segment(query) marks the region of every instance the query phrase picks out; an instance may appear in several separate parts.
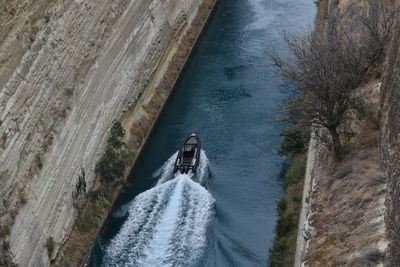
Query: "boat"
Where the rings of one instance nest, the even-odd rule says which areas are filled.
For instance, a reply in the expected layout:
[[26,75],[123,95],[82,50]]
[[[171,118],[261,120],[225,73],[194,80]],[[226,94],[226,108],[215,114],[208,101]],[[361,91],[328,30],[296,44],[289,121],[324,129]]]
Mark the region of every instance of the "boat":
[[193,132],[186,140],[179,151],[175,163],[174,172],[179,172],[186,175],[189,171],[195,172],[199,163],[201,146],[200,141],[197,135]]

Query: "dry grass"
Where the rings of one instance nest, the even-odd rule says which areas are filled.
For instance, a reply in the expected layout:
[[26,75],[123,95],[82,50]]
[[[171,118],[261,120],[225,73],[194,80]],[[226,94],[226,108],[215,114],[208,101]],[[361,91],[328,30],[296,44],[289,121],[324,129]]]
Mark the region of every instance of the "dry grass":
[[318,25],[322,24],[322,23],[326,18],[328,13],[329,1],[330,0],[322,0],[319,2],[319,6],[317,12],[316,21]]
[[[367,116],[363,119],[356,122],[349,122],[355,134],[345,143],[348,154],[343,162],[336,164],[331,160],[320,161],[326,165],[322,166],[322,173],[318,181],[319,189],[310,196],[315,202],[315,213],[312,218],[312,225],[317,229],[315,238],[311,240],[307,255],[307,261],[306,266],[374,266],[382,261],[384,257],[382,250],[378,251],[379,243],[385,243],[383,214],[385,209],[384,202],[386,187],[386,178],[379,170],[377,131],[377,125],[371,117]],[[364,88],[362,92],[374,103],[375,98]],[[330,157],[327,151],[325,157]],[[369,88],[374,87],[374,82]]]
[[[378,200],[384,196],[386,179],[378,170],[377,147],[372,147],[366,150],[359,150],[348,156],[344,163],[331,171],[327,170],[321,180],[321,187],[317,194],[313,196],[316,200],[316,213],[312,219],[313,225],[318,230],[315,239],[311,241],[308,256],[307,266],[353,266],[353,263],[350,259],[352,255],[364,250],[364,244],[369,244],[370,247],[376,248],[379,241],[383,240],[383,236],[379,234],[383,222],[377,225],[372,223],[375,220],[379,220],[379,217],[383,215],[383,210]],[[368,153],[368,157],[365,157],[365,153]]]

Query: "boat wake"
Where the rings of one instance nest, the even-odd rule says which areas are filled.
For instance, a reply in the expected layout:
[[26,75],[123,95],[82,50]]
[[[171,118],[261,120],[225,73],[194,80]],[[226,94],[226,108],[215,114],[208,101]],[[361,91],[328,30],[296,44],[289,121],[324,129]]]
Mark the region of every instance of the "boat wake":
[[[173,176],[174,165],[178,152],[177,152],[171,156],[163,165],[163,166],[154,173],[153,176],[158,177],[159,177],[158,181],[156,185],[160,185],[171,179],[175,178],[174,174]],[[208,177],[208,167],[209,161],[204,151],[205,150],[201,150],[200,155],[200,160],[198,168],[196,173],[187,174],[191,177],[191,179],[194,181],[202,185],[206,182],[206,178]]]
[[173,173],[174,162],[176,154],[171,157],[162,167],[158,173],[160,177],[155,187],[138,195],[134,200],[122,208],[127,217],[126,221],[118,233],[105,248],[104,266],[189,266],[194,265],[201,256],[205,247],[207,226],[213,211],[214,200],[211,195],[202,185],[206,180],[208,169],[208,160],[203,150],[200,162],[196,173],[183,174]]

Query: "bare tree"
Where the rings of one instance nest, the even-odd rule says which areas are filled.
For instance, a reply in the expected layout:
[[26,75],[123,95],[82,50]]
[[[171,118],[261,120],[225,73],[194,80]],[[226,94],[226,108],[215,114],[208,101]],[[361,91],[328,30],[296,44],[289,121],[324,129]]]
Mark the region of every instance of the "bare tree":
[[[352,19],[350,23],[341,23],[343,17],[337,12],[331,12],[323,25],[319,26],[315,31],[304,35],[284,33],[283,37],[289,51],[289,59],[284,59],[274,51],[268,54],[274,65],[278,68],[280,75],[299,89],[299,93],[288,107],[286,115],[295,115],[297,123],[318,125],[327,129],[330,135],[336,159],[341,161],[344,157],[344,151],[338,132],[338,128],[348,115],[350,110],[356,107],[359,101],[355,96],[354,91],[364,80],[369,69],[382,56],[393,22],[393,13],[391,20],[381,14],[382,10],[374,10],[366,15],[357,13],[350,9],[346,12],[352,12],[356,19]],[[376,8],[375,3],[379,0],[371,0],[370,3]]]

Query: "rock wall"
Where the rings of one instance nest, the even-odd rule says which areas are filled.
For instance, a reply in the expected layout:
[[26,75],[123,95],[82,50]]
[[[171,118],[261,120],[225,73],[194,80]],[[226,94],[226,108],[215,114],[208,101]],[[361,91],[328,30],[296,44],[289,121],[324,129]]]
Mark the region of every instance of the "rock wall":
[[[372,81],[357,89],[357,94],[365,99],[371,109],[370,119],[364,120],[357,119],[346,123],[346,127],[351,128],[355,135],[345,142],[348,153],[343,162],[334,164],[322,145],[318,144],[315,150],[309,150],[309,156],[297,245],[295,266],[383,266],[384,262],[389,266],[400,266],[400,254],[398,250],[400,243],[400,218],[398,214],[400,207],[400,194],[398,178],[400,173],[400,153],[398,145],[400,134],[400,79],[398,75],[400,64],[400,22],[395,30],[396,34],[390,49],[384,74],[383,83],[378,80]],[[334,10],[343,11],[350,5],[364,14],[368,13],[366,1],[340,0],[320,1],[319,13],[324,15],[330,11]],[[380,133],[378,133],[378,125],[377,120],[380,109],[382,114]],[[379,156],[387,173],[382,173],[381,167],[378,163]],[[346,14],[345,21],[355,19]],[[328,11],[321,9],[328,6]],[[388,232],[390,239],[386,238]]]
[[[295,257],[294,266],[297,267],[301,266],[306,252],[307,244],[306,233],[309,232],[307,228],[307,223],[306,223],[312,214],[312,206],[313,204],[311,200],[310,195],[317,190],[317,180],[320,174],[321,158],[322,150],[319,143],[313,133],[311,136],[307,153],[307,158],[306,173],[305,173],[303,190],[302,203],[300,212],[298,230],[296,244],[296,252]],[[312,235],[311,237],[307,239],[311,239]]]
[[400,104],[400,78],[399,74],[400,70],[400,18],[398,18],[395,26],[394,33],[389,50],[388,50],[381,92],[381,114],[380,137],[380,153],[381,165],[386,172],[388,179],[388,189],[386,199],[386,214],[385,218],[387,226],[387,234],[390,242],[387,256],[386,257],[386,266],[400,266],[400,253],[399,249],[400,245],[400,179]]
[[[52,236],[56,244],[62,244],[70,233],[76,214],[73,204],[72,194],[81,168],[85,169],[87,184],[92,184],[94,177],[94,165],[100,154],[112,121],[121,117],[124,112],[134,110],[136,103],[156,71],[167,49],[176,39],[183,27],[192,21],[202,1],[198,0],[119,0],[115,1],[99,0],[70,0],[42,1],[43,7],[40,11],[43,16],[31,21],[33,26],[26,32],[26,20],[38,12],[29,8],[29,1],[24,5],[10,8],[12,16],[19,16],[15,21],[5,20],[0,22],[12,26],[0,41],[0,60],[8,66],[6,70],[0,68],[0,196],[0,236],[1,240],[0,265],[11,265],[11,260],[21,266],[46,266],[50,264],[45,242]],[[15,47],[16,54],[9,53]],[[17,45],[24,40],[25,45]]]

